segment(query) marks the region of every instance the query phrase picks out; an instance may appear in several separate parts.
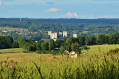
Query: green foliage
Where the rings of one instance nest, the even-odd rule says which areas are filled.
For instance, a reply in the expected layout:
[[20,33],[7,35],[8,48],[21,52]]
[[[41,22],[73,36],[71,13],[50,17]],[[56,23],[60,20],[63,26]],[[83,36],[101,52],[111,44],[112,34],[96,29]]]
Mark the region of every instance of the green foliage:
[[[99,34],[101,35],[86,37],[88,36],[80,36],[77,38],[63,38],[65,39],[58,40],[54,42],[54,40],[50,40],[49,42],[45,42],[42,40],[41,40],[37,42],[33,41],[35,40],[30,39],[28,40],[23,38],[19,38],[16,40],[17,41],[13,43],[13,39],[11,37],[7,36],[3,37],[5,36],[0,36],[1,37],[0,39],[1,43],[0,41],[0,46],[1,48],[5,48],[18,47],[18,44],[20,48],[23,48],[28,50],[29,51],[45,50],[55,50],[56,47],[57,48],[61,48],[61,50],[59,51],[63,52],[63,50],[73,51],[78,52],[80,52],[79,46],[80,47],[87,45],[98,45],[107,44],[105,45],[110,44],[118,44],[119,42],[119,34],[115,33],[114,34],[110,34],[104,35],[106,34]],[[56,49],[57,50],[59,49]]]
[[76,52],[79,51],[79,43],[75,42],[76,43],[72,43],[71,48],[71,50]]
[[41,43],[37,42],[39,43],[36,43],[36,50],[41,50]]
[[81,45],[85,45],[87,40],[86,41],[86,36],[80,36],[78,37],[79,41],[80,46]]
[[85,46],[82,47],[83,50],[86,50],[91,49],[89,47]]
[[117,44],[117,42],[118,44],[119,34],[115,33],[113,34],[109,34],[108,36],[108,40],[109,44]]
[[18,38],[16,42],[18,43],[20,48],[23,48],[27,50],[28,51],[36,51],[36,45],[35,41],[34,41],[30,39],[31,40],[26,40],[23,38]]
[[35,45],[29,45],[25,48],[29,51],[36,51],[36,49]]
[[62,46],[61,45],[60,50],[62,53],[63,54],[65,50],[65,48],[66,47]]
[[23,38],[19,38],[15,41],[19,44],[20,49],[21,48],[23,47],[25,43],[25,39]]
[[56,40],[55,43],[55,47],[59,47],[63,45],[64,45],[64,40]]
[[42,49],[41,46],[41,44],[45,41],[41,40],[40,41],[36,43],[36,50],[41,50]]
[[8,36],[0,36],[0,49],[11,48],[12,47],[13,39],[12,37]]
[[48,50],[49,48],[48,43],[47,42],[43,42],[41,45],[41,49],[44,50]]
[[96,37],[94,36],[90,36],[88,41],[88,45],[96,45]]
[[16,42],[15,41],[12,45],[12,48],[19,48],[19,44]]
[[105,44],[109,43],[108,42],[108,37],[106,35],[102,34],[98,35],[98,36],[96,41],[98,45]]
[[48,43],[49,47],[49,50],[53,50],[55,46],[54,47],[55,43],[54,45],[54,40],[50,40]]

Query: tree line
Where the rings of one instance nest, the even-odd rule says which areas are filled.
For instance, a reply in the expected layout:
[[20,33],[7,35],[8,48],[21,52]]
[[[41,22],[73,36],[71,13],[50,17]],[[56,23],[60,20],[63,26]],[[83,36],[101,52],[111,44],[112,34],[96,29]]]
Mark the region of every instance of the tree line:
[[19,46],[20,45],[16,42],[14,42],[13,38],[9,36],[0,36],[0,49],[15,48],[18,48]]
[[43,51],[47,51],[49,52],[53,50],[57,50],[61,53],[62,53],[66,50],[70,51],[74,51],[78,53],[80,53],[82,47],[88,45],[95,45],[110,44],[119,44],[119,35],[118,33],[114,33],[112,34],[102,34],[95,36],[93,35],[89,37],[85,36],[78,36],[78,38],[66,38],[58,40],[55,41],[51,39],[49,42],[45,42],[42,40],[41,40],[37,42],[36,42],[33,40],[29,39],[19,38],[15,41],[13,41],[13,38],[9,36],[0,36],[0,49],[11,48],[18,48],[18,47],[26,49],[28,51],[39,51],[39,52]]

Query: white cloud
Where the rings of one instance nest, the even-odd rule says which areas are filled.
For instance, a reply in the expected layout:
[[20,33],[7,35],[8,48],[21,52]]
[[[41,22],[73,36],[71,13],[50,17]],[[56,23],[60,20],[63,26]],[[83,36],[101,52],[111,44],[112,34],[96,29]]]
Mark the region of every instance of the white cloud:
[[0,7],[2,5],[2,1],[0,0]]
[[56,12],[60,9],[54,8],[50,8],[50,9],[46,11],[50,12]]
[[66,16],[71,17],[73,16],[73,13],[69,12],[68,13],[67,11]]
[[77,12],[74,12],[74,16],[77,17],[78,17],[78,16]]
[[78,16],[77,12],[71,13],[73,12],[68,12],[67,11],[66,16],[71,17],[78,17]]

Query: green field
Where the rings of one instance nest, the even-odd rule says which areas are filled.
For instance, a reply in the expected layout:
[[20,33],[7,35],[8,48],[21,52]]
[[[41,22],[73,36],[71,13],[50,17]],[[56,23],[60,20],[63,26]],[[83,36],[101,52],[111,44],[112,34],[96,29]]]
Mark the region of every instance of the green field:
[[20,48],[12,48],[8,49],[0,49],[0,53],[23,53],[27,50]]
[[116,45],[100,45],[88,46],[89,48],[88,50],[84,50],[81,52],[89,55],[90,54],[98,54],[96,53],[103,54],[108,53],[110,49],[114,49],[119,48],[119,44],[114,44]]
[[[0,52],[6,52],[1,54],[0,55],[0,79],[119,79],[119,55],[118,53],[106,54],[109,50],[114,49],[119,47],[119,45],[100,45],[98,46],[89,46],[90,48],[91,49],[87,50],[81,52],[85,52],[77,57],[79,58],[71,58],[65,55],[66,56],[63,56],[59,55],[55,56],[51,54],[46,54],[28,53],[22,53],[23,49],[18,49],[20,48],[15,49],[4,49],[0,50]],[[7,52],[12,51],[14,50],[14,53],[5,53]]]
[[[87,50],[82,50],[82,53],[88,54],[92,54],[101,53],[101,54],[108,53],[108,52],[110,49],[114,49],[119,48],[119,44],[114,44],[116,45],[100,45],[88,46],[86,46],[90,48]],[[24,53],[26,50],[22,48],[11,48],[9,49],[0,49],[0,52],[3,53]]]

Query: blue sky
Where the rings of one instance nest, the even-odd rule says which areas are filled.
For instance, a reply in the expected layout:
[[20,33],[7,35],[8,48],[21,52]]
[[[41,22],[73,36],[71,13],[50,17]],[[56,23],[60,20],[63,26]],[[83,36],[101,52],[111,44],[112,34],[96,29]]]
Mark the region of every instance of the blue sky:
[[119,0],[0,0],[0,17],[4,17],[11,18],[19,17],[38,18],[80,18],[82,19],[86,18],[90,19],[99,18],[119,18]]

